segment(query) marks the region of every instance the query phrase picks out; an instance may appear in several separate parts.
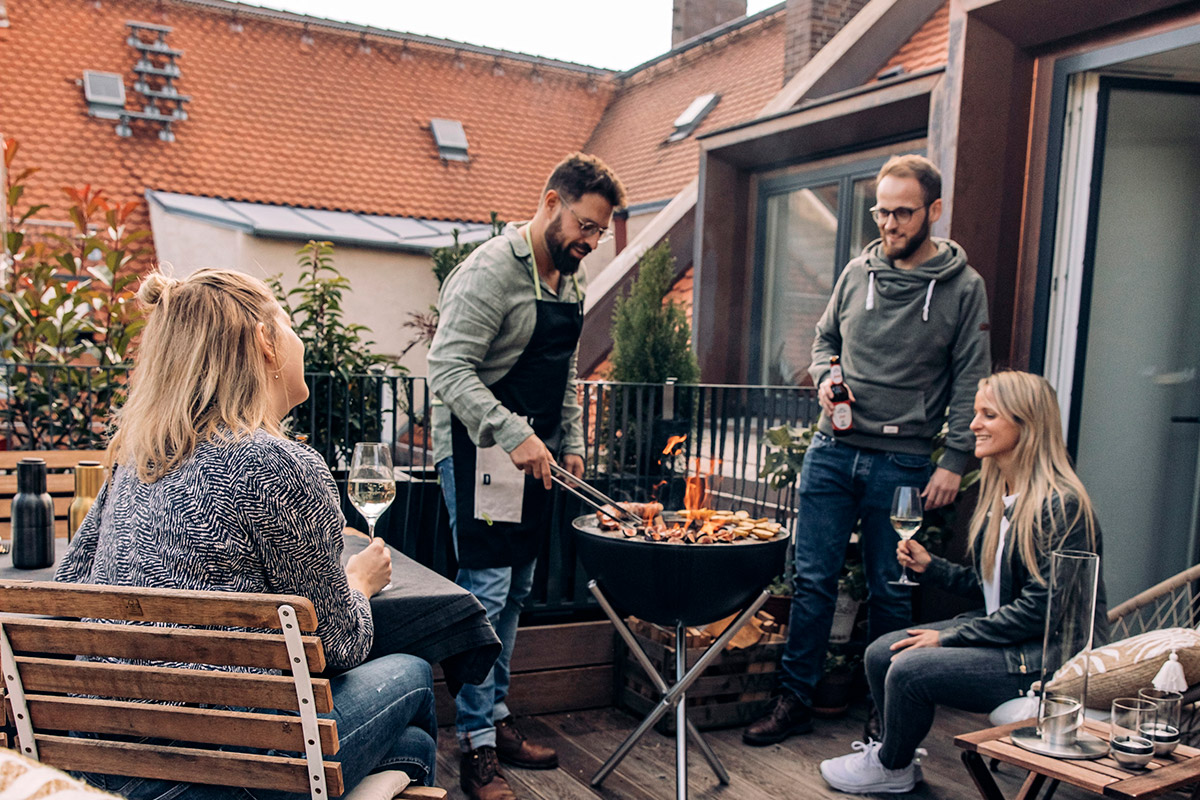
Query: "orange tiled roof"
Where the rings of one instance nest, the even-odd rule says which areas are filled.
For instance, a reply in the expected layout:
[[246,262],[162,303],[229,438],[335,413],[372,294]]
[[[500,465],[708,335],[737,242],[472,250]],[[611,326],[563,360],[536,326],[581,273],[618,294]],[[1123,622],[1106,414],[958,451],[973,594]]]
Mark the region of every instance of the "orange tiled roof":
[[[698,174],[698,134],[750,120],[779,91],[783,82],[784,44],[784,13],[781,9],[703,44],[698,45],[620,78],[621,85],[585,148],[603,158],[625,182],[631,204],[658,201],[672,197]],[[664,143],[677,117],[696,97],[711,92],[721,93],[721,99],[695,132],[677,143]]]
[[[0,30],[0,127],[22,143],[21,165],[44,168],[31,182],[26,200],[52,204],[41,216],[65,218],[59,186],[90,183],[123,200],[140,197],[146,188],[247,201],[434,219],[486,221],[492,209],[508,220],[529,217],[549,169],[567,152],[583,147],[608,103],[613,89],[608,74],[541,60],[537,62],[341,31],[314,24],[307,30],[311,45],[301,41],[306,29],[300,22],[263,18],[247,8],[238,15],[241,31],[234,31],[232,11],[174,0],[24,0],[9,6],[10,27]],[[90,119],[78,80],[86,68],[121,73],[131,88],[134,51],[125,43],[129,19],[171,26],[168,44],[181,50],[179,90],[193,97],[173,144],[157,140],[157,127],[136,124],[132,139],[118,138],[111,122]],[[464,124],[472,159],[468,164],[441,161],[428,129],[430,117],[458,119]]]
[[903,66],[906,73],[912,73],[925,69],[945,65],[948,59],[949,25],[949,0],[947,0],[917,32],[904,44],[900,47],[880,70],[881,73],[897,66]]

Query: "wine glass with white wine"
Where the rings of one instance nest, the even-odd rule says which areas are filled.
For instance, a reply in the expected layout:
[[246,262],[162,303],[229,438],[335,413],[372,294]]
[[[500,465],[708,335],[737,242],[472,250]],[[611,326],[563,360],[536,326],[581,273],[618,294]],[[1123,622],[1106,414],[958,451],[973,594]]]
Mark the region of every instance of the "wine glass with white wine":
[[367,521],[370,537],[374,538],[375,524],[393,501],[396,493],[392,461],[388,444],[377,443],[359,443],[355,446],[348,478],[348,492],[351,502]]
[[[923,520],[923,511],[920,487],[903,486],[895,489],[890,514],[890,521],[900,538],[904,540],[910,539],[920,530]],[[920,584],[909,578],[907,567],[905,568],[900,579],[888,582],[892,585],[913,587]]]

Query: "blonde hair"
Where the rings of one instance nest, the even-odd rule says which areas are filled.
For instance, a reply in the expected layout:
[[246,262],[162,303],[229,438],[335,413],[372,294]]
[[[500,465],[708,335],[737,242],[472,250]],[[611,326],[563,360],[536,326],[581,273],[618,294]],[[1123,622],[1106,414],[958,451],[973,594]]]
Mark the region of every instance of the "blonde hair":
[[876,186],[885,177],[890,175],[900,178],[915,178],[921,187],[925,204],[930,205],[942,196],[942,179],[940,171],[929,159],[918,154],[893,155],[881,168],[876,177]]
[[[1000,523],[1005,511],[1003,499],[1006,494],[1016,494],[1011,517],[1009,532],[1026,568],[1037,583],[1044,585],[1046,581],[1037,566],[1039,550],[1052,551],[1061,543],[1051,540],[1054,530],[1068,531],[1082,519],[1085,525],[1089,550],[1095,548],[1095,519],[1090,497],[1071,465],[1062,434],[1061,417],[1055,391],[1043,377],[1019,371],[1002,371],[980,380],[979,390],[991,389],[997,412],[1019,426],[1019,437],[1013,452],[1013,468],[1008,485],[993,457],[983,457],[979,499],[970,523],[969,548],[972,552],[978,536],[983,535],[981,563],[984,577],[992,577],[999,540]],[[1043,511],[1048,508],[1051,515],[1051,531],[1043,530]],[[1075,508],[1073,518],[1067,520],[1068,505],[1073,500]]]
[[261,428],[275,435],[283,434],[278,414],[273,412],[267,389],[268,369],[258,340],[257,325],[264,324],[268,341],[275,343],[279,334],[279,306],[267,286],[258,279],[231,270],[203,269],[180,281],[155,272],[144,277],[137,297],[149,314],[137,352],[128,399],[116,415],[116,431],[109,444],[107,456],[110,467],[118,463],[134,468],[142,482],[153,482],[177,468],[202,441],[247,437]]

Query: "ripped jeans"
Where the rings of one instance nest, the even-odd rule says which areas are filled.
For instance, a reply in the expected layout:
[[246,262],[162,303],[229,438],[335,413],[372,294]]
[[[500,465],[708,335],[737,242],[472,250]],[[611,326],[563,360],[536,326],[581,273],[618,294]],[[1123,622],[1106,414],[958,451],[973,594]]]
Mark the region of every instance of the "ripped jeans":
[[[339,752],[325,759],[340,762],[347,792],[372,772],[395,769],[406,772],[415,784],[433,785],[435,780],[437,730],[431,667],[423,660],[414,656],[394,654],[374,659],[330,678],[334,709],[332,713],[319,715],[336,721],[340,745]],[[78,776],[90,784],[132,800],[301,800],[311,795],[305,794],[85,773]]]

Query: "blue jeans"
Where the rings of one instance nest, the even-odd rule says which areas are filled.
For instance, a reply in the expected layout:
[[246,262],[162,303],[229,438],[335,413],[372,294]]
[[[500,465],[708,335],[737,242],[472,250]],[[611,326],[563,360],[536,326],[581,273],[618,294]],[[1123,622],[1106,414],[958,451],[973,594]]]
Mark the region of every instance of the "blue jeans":
[[[431,668],[424,660],[411,655],[393,654],[371,660],[330,678],[334,709],[332,713],[319,715],[336,721],[340,745],[339,753],[325,756],[326,760],[341,762],[344,783],[349,791],[370,773],[390,769],[405,771],[416,784],[433,785],[435,780],[437,727]],[[215,786],[95,774],[81,776],[90,784],[133,800],[300,800],[311,795],[277,791]]]
[[812,691],[821,676],[837,595],[837,582],[856,521],[860,521],[861,545],[868,590],[868,640],[909,625],[911,621],[911,597],[907,588],[892,586],[887,581],[898,579],[901,573],[895,554],[898,539],[889,519],[893,492],[898,486],[925,486],[933,469],[928,456],[859,449],[817,432],[806,453],[801,470],[795,543],[794,595],[789,618],[789,634],[781,662],[781,684],[806,703],[811,703]]
[[[947,647],[908,649],[893,653],[889,646],[909,635],[904,631],[897,631],[878,638],[868,646],[864,659],[866,672],[883,724],[883,744],[879,753],[880,763],[891,769],[906,767],[913,759],[915,750],[931,729],[937,704],[976,713],[987,713],[1002,703],[1020,695],[1030,686],[1035,676],[1009,673],[1001,647]],[[956,619],[920,625],[921,628],[940,630],[956,625]]]
[[[496,746],[495,722],[506,718],[510,713],[506,703],[510,682],[510,664],[516,638],[520,614],[532,589],[536,560],[532,560],[523,566],[458,570],[455,583],[471,592],[480,601],[502,645],[502,650],[487,678],[478,685],[464,685],[456,698],[456,725],[458,741],[463,752],[483,746]],[[452,455],[437,463],[442,490],[449,512],[449,521],[457,554],[458,548],[455,480]]]

